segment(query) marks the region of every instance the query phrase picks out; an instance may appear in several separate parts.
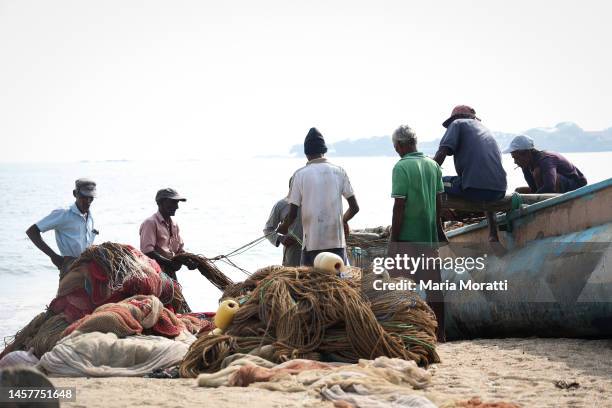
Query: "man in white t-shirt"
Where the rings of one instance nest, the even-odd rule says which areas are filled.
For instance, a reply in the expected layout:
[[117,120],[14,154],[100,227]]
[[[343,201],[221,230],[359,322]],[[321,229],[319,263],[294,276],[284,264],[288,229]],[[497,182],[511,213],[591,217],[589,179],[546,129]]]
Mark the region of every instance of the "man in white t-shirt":
[[[276,232],[285,235],[297,216],[298,208],[301,208],[301,216],[303,228],[303,241],[301,265],[312,266],[316,255],[322,252],[331,252],[339,255],[346,261],[346,244],[345,237],[349,232],[348,222],[360,210],[348,177],[344,169],[327,161],[324,157],[327,150],[323,136],[316,128],[311,128],[305,139],[304,146],[304,152],[308,160],[306,165],[294,173],[293,181],[288,198],[290,205],[289,214],[279,226]],[[348,201],[349,209],[342,215],[342,196]]]

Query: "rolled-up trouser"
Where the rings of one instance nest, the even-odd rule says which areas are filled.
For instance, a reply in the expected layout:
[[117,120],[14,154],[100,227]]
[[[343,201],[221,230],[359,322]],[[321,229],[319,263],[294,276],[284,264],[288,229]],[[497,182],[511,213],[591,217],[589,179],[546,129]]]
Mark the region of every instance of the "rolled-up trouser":
[[584,183],[579,182],[576,180],[565,176],[558,173],[556,187],[558,191],[555,192],[560,193],[564,193],[568,192],[573,191],[585,185]]
[[463,189],[461,186],[462,181],[460,176],[444,176],[443,178],[444,191],[448,194],[460,197],[472,201],[483,201],[488,202],[500,200],[505,196],[505,191],[488,190],[484,189],[470,188]]
[[298,243],[292,245],[289,247],[284,247],[283,252],[283,266],[300,266],[301,262],[301,254],[302,250]]

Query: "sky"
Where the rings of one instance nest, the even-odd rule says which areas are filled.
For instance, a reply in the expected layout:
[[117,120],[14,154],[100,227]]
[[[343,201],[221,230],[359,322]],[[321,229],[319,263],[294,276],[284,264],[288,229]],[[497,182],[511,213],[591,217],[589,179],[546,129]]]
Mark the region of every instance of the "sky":
[[470,104],[489,129],[513,133],[572,120],[588,131],[612,127],[609,99],[612,92],[611,1],[496,1],[325,0],[143,1],[57,1],[0,0],[0,162],[138,159],[149,160],[287,154],[291,145],[302,143],[309,128],[316,125],[328,142],[391,134],[402,123],[413,127],[422,141],[443,136],[442,122],[455,104]]

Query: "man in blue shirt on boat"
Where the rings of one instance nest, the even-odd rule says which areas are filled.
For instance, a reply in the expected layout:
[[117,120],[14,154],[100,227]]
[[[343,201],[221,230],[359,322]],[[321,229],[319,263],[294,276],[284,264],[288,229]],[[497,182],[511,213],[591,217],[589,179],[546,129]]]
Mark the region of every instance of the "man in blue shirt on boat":
[[[443,176],[445,193],[463,198],[470,201],[485,202],[497,201],[503,198],[507,187],[506,174],[502,164],[501,153],[491,131],[481,123],[473,108],[465,105],[459,105],[454,108],[450,117],[442,124],[447,130],[441,141],[434,159],[441,167],[447,156],[453,156],[457,176]],[[489,225],[489,242],[499,242],[497,231],[495,215],[492,211],[486,213]]]
[[[73,261],[85,251],[93,243],[98,231],[94,229],[94,220],[90,210],[90,206],[96,195],[96,184],[92,179],[81,178],[75,181],[75,188],[72,193],[76,200],[71,206],[54,210],[48,215],[28,228],[26,234],[35,245],[39,249],[49,257],[54,265],[60,270],[60,281],[65,275]],[[51,249],[42,238],[41,233],[54,229],[57,246],[60,254]]]

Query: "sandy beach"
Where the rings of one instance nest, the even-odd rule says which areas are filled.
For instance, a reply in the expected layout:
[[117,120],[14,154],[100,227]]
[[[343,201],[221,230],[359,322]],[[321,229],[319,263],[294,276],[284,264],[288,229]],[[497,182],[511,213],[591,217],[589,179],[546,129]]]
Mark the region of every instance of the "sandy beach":
[[[437,347],[443,363],[429,367],[433,375],[432,384],[425,390],[407,392],[424,394],[439,403],[451,400],[466,400],[476,396],[487,402],[501,401],[512,402],[524,407],[612,407],[612,340],[542,339],[527,339],[496,339],[450,342]],[[168,408],[198,406],[243,407],[248,404],[250,408],[265,407],[290,407],[333,406],[333,404],[306,392],[293,393],[273,392],[250,387],[244,388],[234,388],[222,387],[214,389],[198,388],[194,379],[167,380],[138,378],[51,378],[54,386],[71,386],[77,388],[77,402],[61,404],[66,407],[118,407],[151,406]],[[579,383],[569,389],[563,389],[554,382]]]

